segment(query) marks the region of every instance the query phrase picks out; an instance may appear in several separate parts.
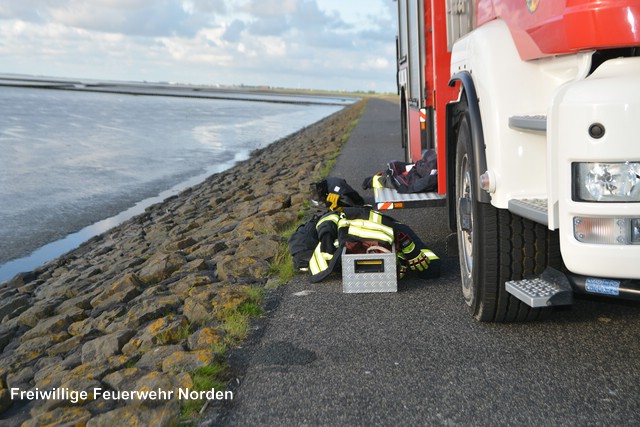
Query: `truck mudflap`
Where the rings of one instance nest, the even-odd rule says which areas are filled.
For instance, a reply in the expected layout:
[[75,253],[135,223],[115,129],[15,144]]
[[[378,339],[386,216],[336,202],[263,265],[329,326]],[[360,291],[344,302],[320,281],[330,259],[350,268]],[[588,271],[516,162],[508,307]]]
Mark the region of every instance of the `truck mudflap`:
[[573,293],[611,297],[619,299],[640,301],[640,280],[628,279],[614,279],[590,277],[561,272],[552,268],[547,268],[539,277],[506,282],[505,287],[506,291],[513,295],[523,302],[531,307],[547,307],[573,304]]
[[398,193],[395,189],[383,188],[374,188],[375,204],[377,210],[388,210],[408,208],[417,208],[443,206],[446,204],[446,196],[434,192],[428,193]]

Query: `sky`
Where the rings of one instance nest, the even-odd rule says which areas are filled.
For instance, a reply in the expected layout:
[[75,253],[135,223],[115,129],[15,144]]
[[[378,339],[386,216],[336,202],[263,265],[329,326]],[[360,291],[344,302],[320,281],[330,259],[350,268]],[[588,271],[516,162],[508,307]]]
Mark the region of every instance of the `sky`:
[[395,63],[396,3],[392,0],[0,0],[0,72],[81,79],[163,82],[215,85],[243,85],[351,91],[357,90],[395,93]]

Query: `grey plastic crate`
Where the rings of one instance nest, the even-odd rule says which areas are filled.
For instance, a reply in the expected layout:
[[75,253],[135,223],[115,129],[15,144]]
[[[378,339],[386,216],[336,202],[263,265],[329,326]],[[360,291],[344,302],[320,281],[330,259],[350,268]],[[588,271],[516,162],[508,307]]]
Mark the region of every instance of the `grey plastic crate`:
[[397,292],[396,255],[395,247],[391,253],[373,254],[352,254],[346,253],[346,249],[343,250],[341,262],[342,266],[343,293],[350,293]]

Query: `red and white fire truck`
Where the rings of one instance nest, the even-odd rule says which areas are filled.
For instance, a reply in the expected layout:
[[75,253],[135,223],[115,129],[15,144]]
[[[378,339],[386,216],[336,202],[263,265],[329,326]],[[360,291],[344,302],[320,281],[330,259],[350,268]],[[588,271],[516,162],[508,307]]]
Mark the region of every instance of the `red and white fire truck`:
[[[502,322],[537,319],[555,305],[571,304],[574,292],[640,300],[640,0],[398,0],[398,86],[401,102],[402,141],[407,161],[417,161],[425,148],[437,149],[439,185],[437,194],[424,195],[427,204],[447,204],[452,231],[457,235],[464,298],[476,320]],[[401,197],[397,200],[377,198],[387,206],[412,204]]]

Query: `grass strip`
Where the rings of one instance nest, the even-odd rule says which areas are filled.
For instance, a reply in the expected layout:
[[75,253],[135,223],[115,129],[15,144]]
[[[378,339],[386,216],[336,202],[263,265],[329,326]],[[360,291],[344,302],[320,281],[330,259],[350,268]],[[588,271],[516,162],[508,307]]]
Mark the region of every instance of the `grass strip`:
[[[219,362],[198,369],[190,373],[195,391],[205,391],[213,389],[224,390],[230,379],[228,366],[223,360],[228,349],[237,346],[249,336],[252,318],[259,317],[263,314],[264,289],[260,287],[247,287],[247,300],[234,308],[224,312],[221,317],[221,327],[225,332],[223,341],[211,348],[218,356]],[[277,287],[287,283],[298,273],[293,266],[292,258],[289,252],[288,241],[291,236],[304,221],[311,209],[310,202],[306,202],[298,214],[298,220],[279,234],[283,239],[270,266],[270,275],[272,279],[268,287]],[[329,155],[324,164],[314,177],[315,181],[319,181],[329,176],[340,153],[340,149],[349,138],[353,130],[358,123],[366,107],[366,98],[357,116],[349,125],[342,136],[337,150]],[[202,400],[190,400],[181,403],[181,420],[180,425],[195,425],[206,402]]]

